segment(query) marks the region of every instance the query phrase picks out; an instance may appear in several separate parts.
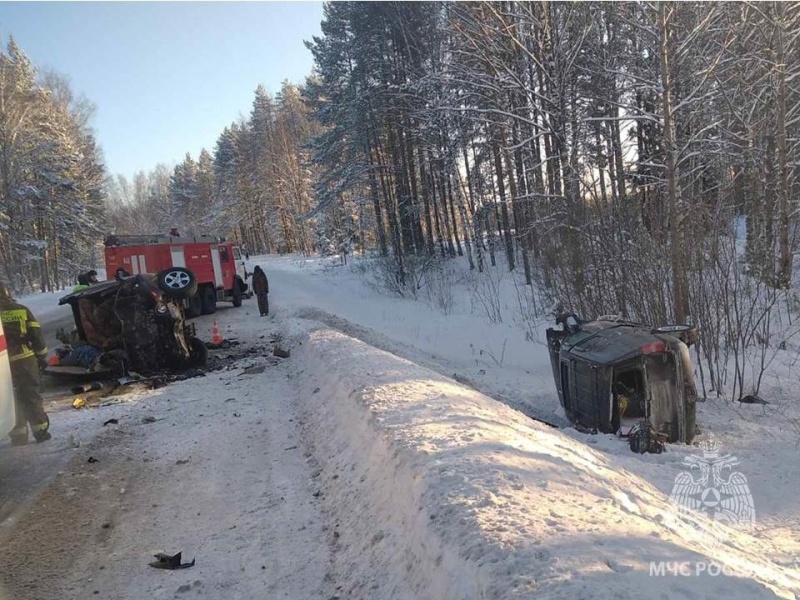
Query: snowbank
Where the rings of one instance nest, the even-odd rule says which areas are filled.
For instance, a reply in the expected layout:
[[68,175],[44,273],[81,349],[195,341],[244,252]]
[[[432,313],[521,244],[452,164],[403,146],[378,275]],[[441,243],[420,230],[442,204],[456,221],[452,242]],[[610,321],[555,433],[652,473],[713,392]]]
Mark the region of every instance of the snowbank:
[[[504,279],[497,300],[506,315],[504,323],[491,323],[482,315],[480,306],[473,306],[471,289],[463,284],[455,285],[452,291],[455,305],[448,315],[424,302],[382,294],[365,282],[369,279],[346,267],[334,267],[319,259],[269,255],[252,258],[251,265],[260,264],[268,274],[271,289],[270,300],[276,309],[288,309],[348,334],[450,376],[455,373],[476,388],[534,417],[559,425],[567,425],[553,385],[549,354],[544,339],[544,330],[551,322],[542,321],[533,343],[526,339],[525,329],[510,319],[519,310],[514,282],[498,267],[493,276]],[[362,330],[353,332],[353,325]]]
[[[272,289],[271,304],[277,319],[282,322],[292,316],[309,319],[442,374],[531,416],[564,427],[561,432],[605,455],[613,455],[614,468],[628,470],[669,496],[677,477],[686,471],[684,460],[690,454],[700,454],[698,447],[670,444],[665,454],[636,456],[616,435],[586,435],[570,428],[557,399],[547,347],[543,342],[548,323],[540,322],[528,341],[518,323],[489,323],[481,316],[479,307],[470,307],[470,287],[460,284],[452,291],[456,304],[448,315],[422,301],[385,296],[369,286],[364,277],[346,267],[331,267],[329,261],[288,256],[254,257],[269,274]],[[798,518],[800,463],[797,459],[797,445],[800,438],[800,405],[796,402],[800,379],[796,366],[799,352],[790,346],[777,357],[762,384],[762,397],[772,402],[768,406],[744,405],[713,398],[698,404],[699,442],[713,438],[742,462],[738,469],[747,479],[756,508],[756,537],[760,537],[771,561],[800,568],[800,522]],[[505,315],[511,314],[515,300],[512,282],[506,278],[500,292]]]
[[[770,549],[764,540],[733,530],[727,542],[708,551],[706,535],[678,520],[669,498],[644,479],[620,467],[616,456],[601,453],[553,428],[534,422],[515,410],[425,368],[331,330],[318,327],[299,335],[294,353],[304,401],[306,436],[320,467],[320,494],[333,526],[336,574],[348,597],[363,598],[618,598],[639,596],[697,598],[791,598],[800,587],[796,571],[769,563]],[[651,576],[651,565],[684,563],[723,566],[730,575],[693,571],[691,578],[668,572]]]

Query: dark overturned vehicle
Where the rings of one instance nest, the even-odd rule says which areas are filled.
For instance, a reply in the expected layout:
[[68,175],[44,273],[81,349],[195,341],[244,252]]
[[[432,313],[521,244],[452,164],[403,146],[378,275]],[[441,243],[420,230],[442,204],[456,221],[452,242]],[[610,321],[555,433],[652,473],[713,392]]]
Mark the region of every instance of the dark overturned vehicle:
[[179,372],[204,366],[208,357],[207,347],[196,335],[194,325],[186,322],[182,300],[196,293],[197,283],[192,271],[177,266],[154,275],[142,274],[128,276],[120,273],[117,279],[102,282],[72,293],[60,299],[59,305],[71,305],[76,329],[68,334],[61,332],[58,337],[66,346],[57,349],[46,371],[50,375],[87,376],[98,377],[107,376],[149,375],[166,372]]
[[562,329],[549,328],[546,332],[553,373],[560,402],[569,420],[578,430],[618,434],[627,438],[633,452],[663,452],[665,442],[690,444],[696,433],[696,405],[697,397],[689,348],[696,340],[697,328],[687,325],[669,325],[653,328],[611,317],[600,317],[595,321],[583,322],[574,315],[559,315],[556,321]]

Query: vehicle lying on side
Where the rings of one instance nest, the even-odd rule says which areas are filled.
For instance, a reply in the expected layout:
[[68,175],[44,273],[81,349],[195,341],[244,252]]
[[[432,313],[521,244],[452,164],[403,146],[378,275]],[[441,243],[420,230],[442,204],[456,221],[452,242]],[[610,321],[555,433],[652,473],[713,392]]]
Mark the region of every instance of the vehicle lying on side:
[[640,324],[603,316],[594,321],[583,322],[573,315],[561,315],[556,321],[563,329],[548,329],[546,333],[554,377],[560,402],[569,420],[580,429],[609,433],[620,433],[629,438],[631,449],[637,452],[662,452],[664,442],[691,443],[696,431],[696,390],[688,347],[696,340],[696,328],[686,325],[670,325],[653,329]]
[[177,270],[173,268],[169,272],[156,275],[141,274],[100,283],[60,298],[59,305],[71,305],[76,328],[66,348],[57,350],[58,358],[46,371],[55,374],[98,374],[102,373],[128,375],[131,371],[142,375],[168,371],[180,371],[203,366],[207,359],[207,350],[203,342],[195,337],[194,325],[186,323],[182,300],[196,291],[196,283],[191,272],[184,269],[183,286],[170,285],[170,277]]

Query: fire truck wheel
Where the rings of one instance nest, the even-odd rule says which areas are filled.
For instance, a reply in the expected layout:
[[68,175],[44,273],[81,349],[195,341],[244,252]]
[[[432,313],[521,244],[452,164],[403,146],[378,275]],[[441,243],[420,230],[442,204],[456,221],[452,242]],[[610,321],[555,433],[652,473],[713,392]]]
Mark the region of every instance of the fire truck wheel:
[[200,289],[199,293],[201,300],[202,314],[214,314],[216,310],[216,293],[212,286],[204,286]]
[[202,313],[202,301],[201,297],[199,293],[196,293],[188,299],[188,306],[186,309],[185,314],[187,318],[194,318],[200,316]]
[[190,352],[190,355],[187,361],[187,368],[200,368],[206,365],[208,357],[208,350],[204,342],[196,337],[192,336],[187,339]]
[[240,279],[237,277],[234,282],[234,286],[232,296],[232,305],[237,308],[242,306],[243,290],[244,286]]
[[174,267],[158,272],[157,278],[158,286],[162,291],[167,293],[174,298],[179,299],[184,299],[193,295],[197,290],[197,283],[195,275],[189,270],[181,267]]

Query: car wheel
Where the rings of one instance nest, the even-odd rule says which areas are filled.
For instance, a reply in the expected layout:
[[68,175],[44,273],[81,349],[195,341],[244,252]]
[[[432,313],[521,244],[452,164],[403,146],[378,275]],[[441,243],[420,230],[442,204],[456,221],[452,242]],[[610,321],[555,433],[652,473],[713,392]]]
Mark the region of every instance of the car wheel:
[[201,311],[203,315],[214,314],[216,310],[216,293],[212,286],[205,286],[200,290],[201,306]]
[[244,283],[238,278],[236,278],[234,282],[234,287],[232,297],[232,303],[234,307],[241,307],[242,303]]
[[668,324],[653,329],[651,333],[658,334],[664,334],[671,335],[679,339],[687,345],[691,345],[697,340],[698,330],[696,326],[684,324]]
[[187,339],[190,352],[190,354],[186,364],[187,368],[201,368],[206,365],[208,357],[208,350],[204,342],[196,337],[192,336]]
[[197,292],[197,283],[195,275],[190,270],[180,267],[173,267],[158,273],[157,278],[158,287],[164,292],[177,299],[183,299],[188,298]]

